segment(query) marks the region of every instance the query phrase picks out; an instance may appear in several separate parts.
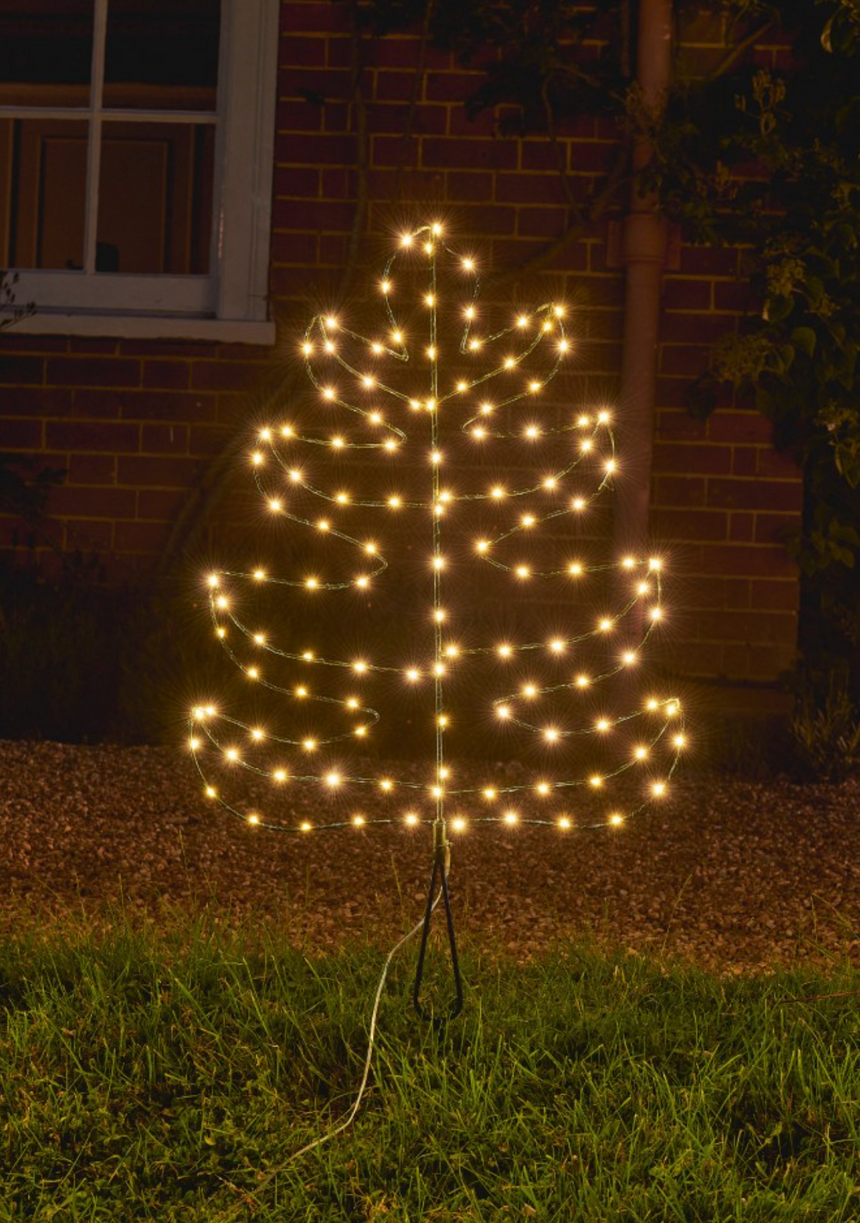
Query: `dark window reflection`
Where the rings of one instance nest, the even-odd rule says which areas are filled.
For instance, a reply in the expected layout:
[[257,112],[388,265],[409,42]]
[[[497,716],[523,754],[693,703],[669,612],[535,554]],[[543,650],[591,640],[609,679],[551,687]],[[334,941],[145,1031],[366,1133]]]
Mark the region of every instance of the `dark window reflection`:
[[86,104],[89,94],[92,54],[94,0],[0,0],[0,104],[27,104],[34,100],[27,90],[14,86],[51,85],[79,86],[75,100],[64,104]]
[[105,104],[109,106],[185,109],[215,109],[219,46],[220,0],[109,0],[105,68]]

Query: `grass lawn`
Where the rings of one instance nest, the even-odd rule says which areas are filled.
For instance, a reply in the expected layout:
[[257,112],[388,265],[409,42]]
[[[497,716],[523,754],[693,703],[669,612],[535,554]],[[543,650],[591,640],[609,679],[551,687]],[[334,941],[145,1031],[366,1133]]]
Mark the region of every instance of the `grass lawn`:
[[[205,917],[159,930],[118,917],[107,935],[84,925],[7,937],[0,946],[0,1220],[72,1221],[383,1220],[387,1223],[534,1218],[549,1223],[836,1221],[860,1219],[860,1020],[855,996],[808,1000],[808,996],[860,989],[860,971],[839,967],[828,978],[800,972],[725,981],[698,971],[572,945],[521,968],[466,946],[460,954],[467,987],[465,1013],[439,1034],[416,1018],[409,1003],[417,940],[409,942],[394,961],[383,996],[371,1076],[358,1116],[347,1130],[289,1164],[288,1156],[335,1125],[349,1111],[362,1076],[371,1007],[384,956],[358,943],[340,955],[308,960],[271,929],[235,932]],[[450,989],[441,949],[431,944],[424,992]]]

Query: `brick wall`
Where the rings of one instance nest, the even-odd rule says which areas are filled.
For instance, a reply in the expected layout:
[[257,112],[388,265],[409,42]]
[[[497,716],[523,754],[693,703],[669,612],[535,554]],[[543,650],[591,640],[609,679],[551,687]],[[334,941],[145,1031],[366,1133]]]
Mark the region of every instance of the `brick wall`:
[[[209,459],[237,429],[247,427],[254,391],[285,357],[268,349],[209,343],[66,339],[8,334],[0,338],[0,447],[68,471],[64,484],[51,494],[48,529],[57,546],[97,556],[108,581],[144,576],[151,569],[176,514]],[[796,631],[797,577],[780,541],[785,530],[797,525],[802,495],[797,471],[769,445],[769,425],[748,406],[728,396],[708,422],[698,423],[683,410],[684,391],[708,361],[709,345],[736,327],[749,302],[736,251],[682,247],[676,268],[665,276],[652,494],[654,538],[671,554],[681,617],[671,645],[676,666],[692,675],[772,680],[792,659]],[[483,78],[430,48],[411,139],[402,135],[413,95],[420,43],[418,37],[390,36],[372,45],[363,81],[370,136],[368,251],[378,256],[391,229],[441,211],[459,237],[476,239],[492,269],[510,269],[564,231],[566,212],[554,149],[544,137],[510,138],[498,134],[499,113],[468,121],[462,102]],[[285,346],[312,303],[324,302],[340,278],[354,210],[356,145],[350,110],[350,43],[347,6],[323,0],[291,0],[282,10],[273,217],[271,289]],[[568,246],[551,270],[530,278],[523,295],[532,301],[562,295],[577,307],[583,343],[582,388],[603,395],[617,386],[622,328],[622,272],[607,258],[607,225],[601,222]],[[560,136],[574,191],[585,194],[612,157],[616,132],[606,120],[588,118]],[[718,53],[719,31],[701,23],[684,31],[685,55],[692,64]],[[35,544],[19,521],[0,515],[0,548],[26,551]],[[762,46],[751,53],[766,65],[785,53],[783,46]],[[41,546],[42,564],[51,566],[51,552]]]

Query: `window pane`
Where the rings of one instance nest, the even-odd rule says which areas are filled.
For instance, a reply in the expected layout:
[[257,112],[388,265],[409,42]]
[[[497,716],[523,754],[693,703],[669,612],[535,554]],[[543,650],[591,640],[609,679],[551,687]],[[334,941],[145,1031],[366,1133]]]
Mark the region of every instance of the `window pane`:
[[89,86],[91,71],[94,0],[0,0],[0,104],[74,106],[86,105],[89,100]]
[[104,102],[107,107],[182,110],[215,110],[219,46],[220,0],[109,0],[105,68]]
[[0,125],[0,266],[27,269],[80,269],[83,261],[88,123],[82,120],[1,120]]
[[99,271],[148,274],[204,274],[208,272],[213,196],[214,126],[209,124],[106,122],[103,129],[98,223]]

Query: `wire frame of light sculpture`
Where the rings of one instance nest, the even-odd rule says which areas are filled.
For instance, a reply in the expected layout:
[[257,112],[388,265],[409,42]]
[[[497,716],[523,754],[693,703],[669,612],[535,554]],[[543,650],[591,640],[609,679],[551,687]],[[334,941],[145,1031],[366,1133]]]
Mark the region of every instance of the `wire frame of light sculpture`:
[[[686,741],[680,698],[651,688],[629,697],[648,641],[665,617],[661,557],[622,556],[597,564],[570,546],[618,474],[611,410],[603,404],[571,407],[563,395],[564,372],[577,350],[575,317],[556,301],[514,314],[494,331],[480,305],[475,256],[451,250],[439,223],[404,233],[374,289],[375,300],[348,316],[314,316],[297,346],[308,370],[309,396],[260,428],[248,460],[262,500],[262,516],[306,544],[300,560],[287,548],[279,568],[262,560],[245,571],[222,569],[205,575],[213,633],[247,685],[273,699],[273,721],[237,715],[207,696],[191,710],[188,742],[208,798],[251,826],[298,834],[392,822],[464,833],[474,823],[551,825],[564,834],[579,827],[620,826],[665,794]],[[375,633],[373,650],[347,656],[336,639],[321,647],[296,638],[288,608],[306,600],[337,600],[333,634],[352,628],[378,592],[399,584],[413,593],[404,614]],[[428,749],[426,773],[395,776],[369,763],[367,744],[381,720],[386,695],[400,718],[408,694],[423,692]],[[519,759],[524,773],[511,781],[505,769],[471,763],[467,782],[458,781],[457,754],[447,745],[456,730],[472,738],[486,736],[496,758]],[[285,600],[284,628],[258,622],[255,598],[262,589]],[[227,797],[230,775],[238,770],[268,795],[251,806]],[[493,637],[493,609],[533,627]],[[618,678],[630,708],[603,707],[603,695]],[[494,583],[490,610],[473,612],[490,577]],[[606,588],[621,605],[608,611]],[[613,798],[620,781],[627,801]]]

